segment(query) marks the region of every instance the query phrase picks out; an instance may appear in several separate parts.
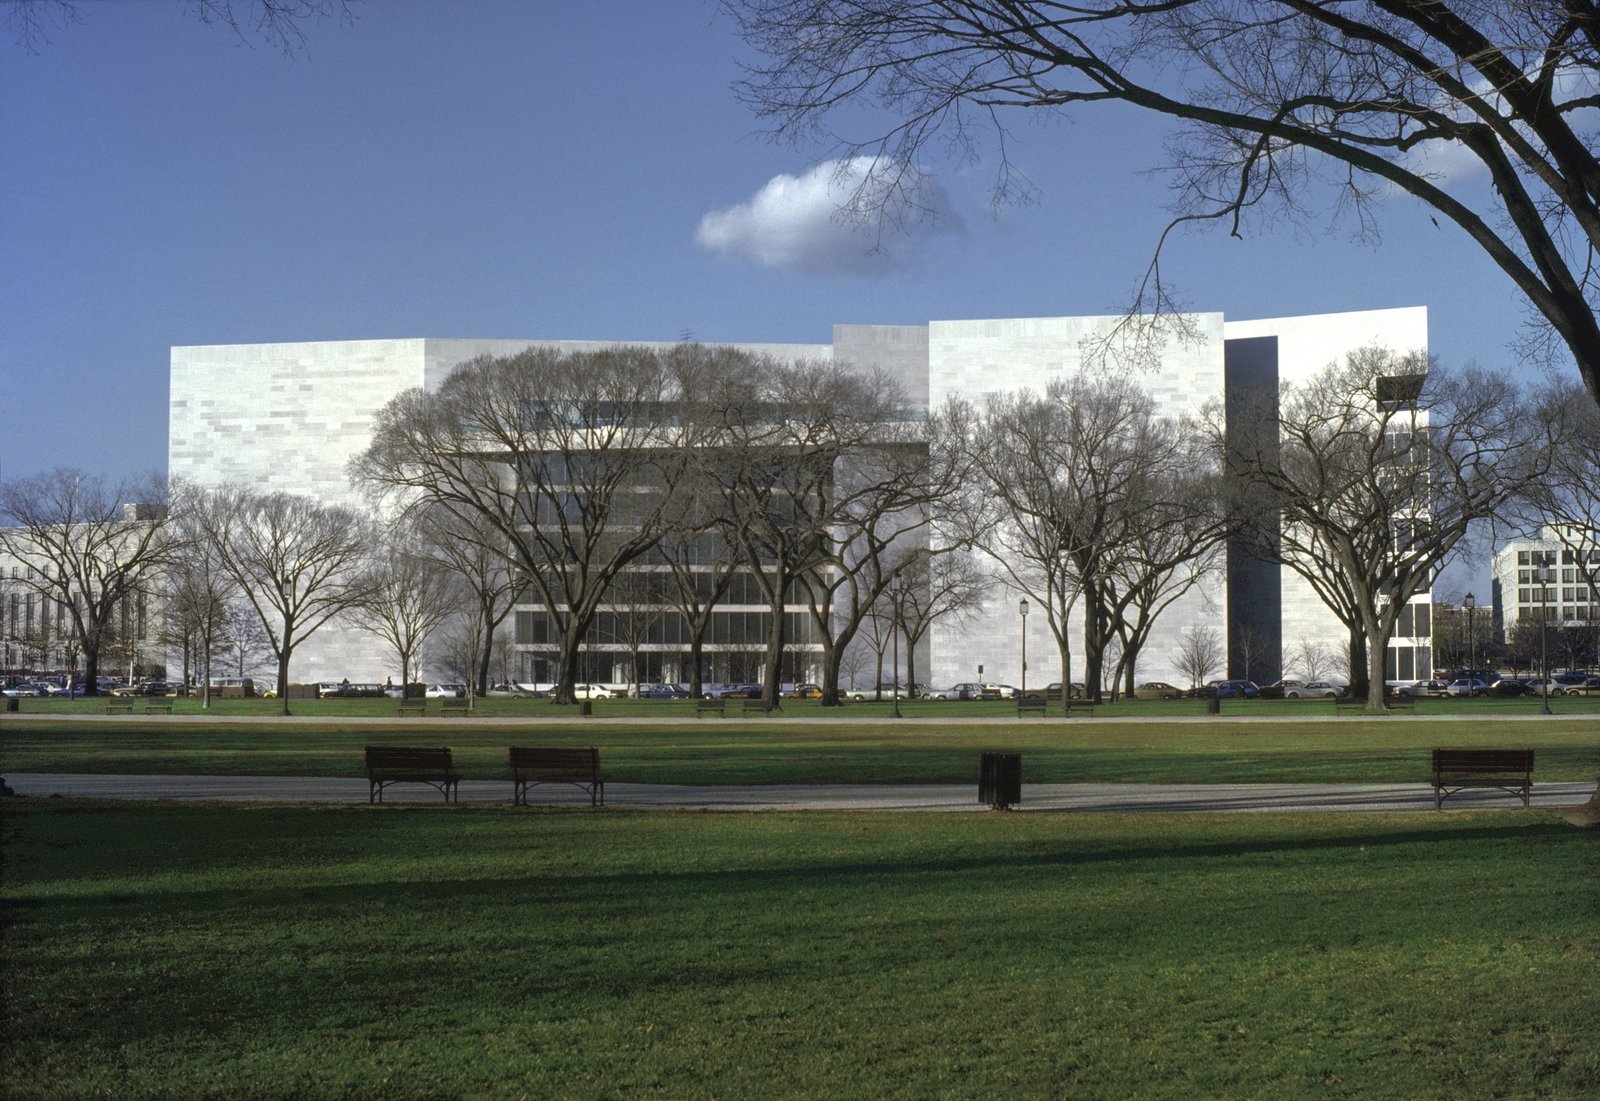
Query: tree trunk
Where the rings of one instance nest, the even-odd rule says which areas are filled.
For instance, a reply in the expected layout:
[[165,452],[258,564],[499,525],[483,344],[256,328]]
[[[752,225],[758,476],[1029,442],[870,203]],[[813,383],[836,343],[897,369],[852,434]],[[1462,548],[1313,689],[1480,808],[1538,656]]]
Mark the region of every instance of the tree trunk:
[[692,698],[699,699],[704,693],[704,681],[702,669],[704,642],[703,636],[706,625],[704,620],[697,626],[692,635],[690,645],[690,662],[689,693]]
[[1385,709],[1387,639],[1383,631],[1372,633],[1369,639],[1367,662],[1369,687],[1367,693],[1367,710],[1381,711]]
[[1369,671],[1366,632],[1358,625],[1349,627],[1348,658],[1348,670],[1350,678],[1349,694],[1353,699],[1369,695]]
[[778,705],[779,683],[784,648],[785,622],[782,597],[788,586],[774,585],[776,596],[770,608],[771,615],[764,666],[763,702],[770,708],[776,709]]
[[842,706],[839,693],[840,669],[845,648],[841,646],[825,646],[823,657],[823,670],[821,707],[835,707]]
[[283,716],[290,715],[288,684],[288,674],[293,645],[289,640],[289,633],[285,630],[285,640],[281,648],[278,660],[277,681],[277,689],[279,700],[279,713]]

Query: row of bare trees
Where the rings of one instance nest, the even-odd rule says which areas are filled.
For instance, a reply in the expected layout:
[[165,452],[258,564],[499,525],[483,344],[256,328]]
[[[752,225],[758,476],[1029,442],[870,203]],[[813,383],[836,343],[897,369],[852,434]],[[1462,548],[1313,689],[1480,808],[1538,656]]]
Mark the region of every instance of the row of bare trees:
[[409,682],[431,635],[458,616],[479,684],[487,677],[495,635],[516,602],[542,608],[562,700],[580,678],[580,651],[603,611],[636,660],[645,635],[619,608],[672,608],[683,617],[696,692],[708,624],[737,580],[743,604],[764,604],[763,637],[741,639],[763,656],[765,692],[774,701],[791,636],[802,629],[823,665],[825,702],[835,703],[848,650],[892,624],[914,649],[936,619],[970,609],[997,577],[1043,609],[1068,686],[1075,626],[1081,623],[1085,685],[1131,684],[1155,620],[1213,569],[1228,538],[1299,573],[1347,628],[1353,677],[1380,706],[1386,646],[1400,612],[1480,523],[1558,519],[1593,543],[1596,418],[1572,385],[1528,392],[1478,372],[1450,372],[1388,349],[1365,348],[1307,382],[1230,398],[1186,419],[1162,416],[1136,375],[1086,374],[975,403],[957,399],[924,416],[892,378],[831,363],[783,363],[743,352],[685,344],[666,350],[620,347],[573,354],[544,349],[465,363],[433,393],[403,393],[380,412],[372,444],[350,467],[391,521],[382,531],[349,509],[235,487],[108,487],[70,470],[3,486],[5,548],[73,618],[91,685],[119,601],[157,586],[206,673],[218,642],[238,634],[229,609],[248,607],[277,663],[280,695],[302,642],[341,617],[385,639]]
[[[15,567],[7,585],[62,611],[83,664],[85,692],[92,695],[127,608],[143,598],[160,607],[161,628],[150,641],[183,655],[185,682],[192,666],[208,704],[213,661],[236,656],[241,671],[267,654],[277,663],[277,690],[287,710],[290,663],[304,641],[341,618],[381,637],[394,650],[405,682],[418,670],[423,646],[438,627],[467,608],[472,639],[491,637],[510,610],[511,584],[502,554],[497,561],[451,529],[427,529],[432,516],[411,518],[407,525],[378,526],[352,510],[285,493],[260,493],[233,485],[210,489],[153,480],[115,485],[77,471],[65,469],[0,485],[0,507],[10,522],[0,530],[0,547]],[[488,668],[486,642],[474,646]]]
[[800,616],[820,654],[826,703],[837,702],[840,666],[847,648],[896,582],[926,568],[933,518],[955,475],[949,457],[928,445],[924,423],[893,378],[825,362],[782,362],[733,350],[685,344],[666,350],[622,346],[575,354],[537,348],[509,357],[476,359],[461,366],[434,392],[408,391],[380,412],[372,445],[351,463],[351,475],[392,513],[440,513],[485,535],[510,558],[527,602],[541,609],[557,665],[557,701],[567,700],[580,676],[581,649],[602,610],[637,605],[639,587],[681,615],[687,628],[691,690],[698,692],[707,627],[736,578],[765,610],[759,647],[768,702],[776,702],[786,650]]

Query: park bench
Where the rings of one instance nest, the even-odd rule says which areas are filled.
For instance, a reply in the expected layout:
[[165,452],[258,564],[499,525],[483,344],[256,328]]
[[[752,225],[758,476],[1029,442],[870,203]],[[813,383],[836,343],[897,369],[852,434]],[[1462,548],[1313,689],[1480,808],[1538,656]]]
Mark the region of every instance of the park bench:
[[1351,714],[1365,712],[1367,708],[1367,702],[1366,698],[1350,697],[1336,697],[1333,701],[1335,714]]
[[401,702],[398,708],[398,713],[400,717],[412,716],[417,717],[423,717],[427,714],[425,701],[418,700]]
[[1415,712],[1416,697],[1408,695],[1396,695],[1387,699],[1386,705],[1389,710]]
[[1534,752],[1530,749],[1513,750],[1501,749],[1451,749],[1435,748],[1432,752],[1432,779],[1435,807],[1440,810],[1444,798],[1470,787],[1494,788],[1519,797],[1525,807],[1529,806]]
[[391,784],[413,782],[429,784],[441,792],[447,803],[458,800],[458,775],[453,768],[451,750],[447,748],[424,748],[368,746],[365,751],[369,783],[369,803],[382,803],[384,789]]
[[131,715],[133,711],[133,704],[126,702],[108,702],[106,705],[106,712],[108,715],[115,714],[127,714]]
[[603,805],[604,782],[600,775],[599,754],[596,747],[514,747],[509,748],[510,765],[514,787],[514,805],[527,805],[528,787],[549,783],[572,784],[589,793],[592,806]]
[[1092,715],[1096,707],[1095,701],[1088,699],[1070,698],[1062,701],[1063,715],[1069,717],[1075,712]]
[[144,714],[155,714],[162,713],[171,715],[172,711],[172,704],[168,701],[162,701],[160,702],[150,702],[145,705],[144,710]]
[[1017,702],[1018,718],[1030,713],[1036,713],[1042,717],[1047,713],[1048,699],[1042,696],[1037,697],[1018,697]]
[[700,717],[709,714],[715,714],[723,717],[726,713],[726,702],[725,698],[703,698],[695,701],[695,708],[696,716]]
[[441,702],[441,715],[446,716],[453,716],[466,717],[472,714],[471,704],[472,700],[465,697],[454,697],[452,698],[444,698]]
[[761,699],[745,698],[741,700],[741,714],[762,713],[770,716],[777,708]]

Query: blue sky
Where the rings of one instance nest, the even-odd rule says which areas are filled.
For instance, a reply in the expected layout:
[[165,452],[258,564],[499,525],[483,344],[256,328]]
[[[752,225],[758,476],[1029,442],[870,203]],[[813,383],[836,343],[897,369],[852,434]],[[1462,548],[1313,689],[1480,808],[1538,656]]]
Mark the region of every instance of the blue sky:
[[[83,22],[55,30],[35,54],[0,40],[0,410],[0,474],[10,477],[68,464],[111,475],[165,466],[168,348],[172,345],[427,336],[460,337],[827,342],[833,323],[915,324],[937,319],[1114,313],[1127,303],[1167,217],[1165,182],[1145,171],[1161,163],[1162,122],[1119,108],[1077,121],[1015,119],[1010,154],[1039,189],[1033,204],[990,211],[994,163],[928,162],[949,214],[871,255],[872,238],[830,221],[828,147],[773,144],[730,90],[743,50],[730,20],[708,0],[567,3],[556,0],[383,0],[362,5],[355,25],[313,25],[305,53],[291,58],[196,21],[179,0],[82,4]],[[1240,242],[1215,231],[1183,236],[1162,263],[1190,307],[1242,318],[1413,305],[1429,307],[1432,350],[1448,363],[1508,367],[1522,309],[1512,287],[1464,237],[1403,197],[1385,207],[1381,247],[1353,244],[1343,228],[1277,226]]]

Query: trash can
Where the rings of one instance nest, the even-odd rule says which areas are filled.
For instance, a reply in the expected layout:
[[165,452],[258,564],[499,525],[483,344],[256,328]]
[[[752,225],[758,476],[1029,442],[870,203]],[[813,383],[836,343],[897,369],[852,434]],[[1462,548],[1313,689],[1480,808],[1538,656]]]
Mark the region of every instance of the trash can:
[[999,810],[1006,810],[1020,802],[1021,784],[1021,762],[1019,753],[1007,752],[983,751],[980,755],[980,769],[978,801]]
[[593,713],[593,706],[591,700],[586,699],[579,702],[581,717],[590,717]]
[[1221,715],[1221,699],[1216,697],[1207,698],[1206,705],[1206,713],[1209,715]]
[[4,698],[4,711],[11,713],[19,713],[20,710],[19,705],[20,702],[18,697],[9,696]]

